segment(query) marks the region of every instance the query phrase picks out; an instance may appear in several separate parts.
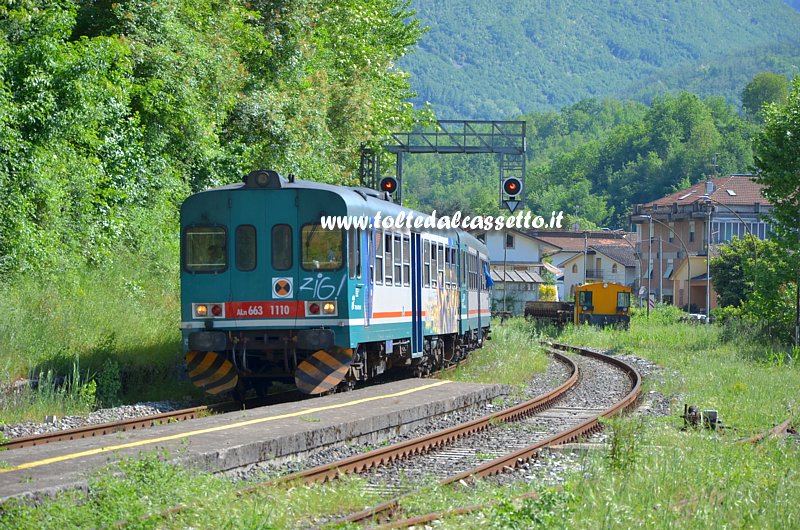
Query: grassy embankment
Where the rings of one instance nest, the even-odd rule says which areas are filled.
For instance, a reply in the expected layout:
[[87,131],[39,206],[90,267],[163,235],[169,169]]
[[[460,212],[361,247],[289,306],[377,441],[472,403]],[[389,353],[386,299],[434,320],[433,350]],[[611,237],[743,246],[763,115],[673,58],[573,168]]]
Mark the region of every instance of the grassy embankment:
[[[797,412],[800,383],[800,363],[770,347],[748,341],[724,340],[724,330],[674,322],[674,313],[657,311],[650,320],[636,316],[629,331],[569,328],[561,338],[567,342],[610,348],[619,353],[631,353],[659,362],[666,370],[648,381],[645,389],[677,396],[672,417],[616,420],[610,424],[612,453],[600,452],[581,456],[580,469],[569,475],[563,489],[521,485],[501,488],[482,483],[473,488],[436,488],[404,503],[410,515],[461,506],[505,499],[515,494],[537,489],[542,498],[517,504],[507,502],[474,515],[445,521],[448,528],[499,527],[643,527],[716,528],[722,525],[732,527],[786,528],[800,526],[800,445],[794,439],[768,440],[756,446],[735,444],[737,438],[765,429]],[[229,526],[290,527],[313,524],[317,517],[348,512],[374,503],[377,499],[358,478],[323,486],[264,489],[237,499],[230,484],[221,478],[189,472],[159,463],[152,456],[140,464],[124,463],[128,479],[105,476],[97,479],[90,501],[79,506],[69,496],[39,508],[22,508],[9,512],[0,524],[21,527],[57,527],[74,522],[92,527],[158,510],[175,503],[199,501],[186,512],[158,522],[169,527],[212,527]],[[728,428],[720,432],[682,430],[677,414],[684,401],[719,410]],[[495,330],[496,353],[513,352],[532,337],[525,323],[517,321]],[[498,365],[477,355],[470,367],[485,366],[484,377],[490,381]],[[469,379],[482,379],[476,371]]]
[[[0,287],[0,337],[0,385],[4,390],[0,398],[0,422],[12,422],[26,419],[41,420],[45,414],[62,415],[87,412],[96,406],[134,400],[178,398],[192,392],[191,385],[178,382],[176,368],[180,362],[179,296],[177,266],[161,267],[155,263],[171,263],[167,257],[157,261],[125,255],[112,264],[93,268],[85,266],[56,273],[23,275],[12,278]],[[13,391],[9,384],[22,378],[42,380],[38,390]]]

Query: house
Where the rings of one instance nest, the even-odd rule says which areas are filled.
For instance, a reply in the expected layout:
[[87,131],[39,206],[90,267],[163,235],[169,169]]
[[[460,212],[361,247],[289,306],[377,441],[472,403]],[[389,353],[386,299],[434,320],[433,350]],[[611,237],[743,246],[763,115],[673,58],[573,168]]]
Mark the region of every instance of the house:
[[560,287],[559,297],[563,300],[571,299],[575,287],[585,282],[604,281],[620,283],[637,289],[639,274],[634,238],[635,234],[618,231],[541,230],[527,232],[531,235],[557,249],[549,252],[547,257],[563,272],[563,283]]
[[492,292],[492,310],[497,311],[509,311],[515,314],[524,314],[525,302],[538,300],[540,288],[560,275],[561,271],[549,263],[543,263],[543,259],[547,254],[558,250],[558,248],[523,231],[509,229],[507,230],[475,231],[471,232],[487,245],[491,264],[490,272],[494,285]]
[[762,187],[753,180],[751,175],[736,174],[707,180],[683,189],[651,202],[634,206],[631,222],[636,225],[636,237],[643,280],[642,285],[658,300],[684,307],[693,312],[707,312],[707,307],[716,308],[716,294],[713,290],[713,279],[707,276],[709,251],[714,257],[716,246],[749,233],[761,239],[767,239],[770,233],[770,223],[765,217],[773,208],[761,193]]

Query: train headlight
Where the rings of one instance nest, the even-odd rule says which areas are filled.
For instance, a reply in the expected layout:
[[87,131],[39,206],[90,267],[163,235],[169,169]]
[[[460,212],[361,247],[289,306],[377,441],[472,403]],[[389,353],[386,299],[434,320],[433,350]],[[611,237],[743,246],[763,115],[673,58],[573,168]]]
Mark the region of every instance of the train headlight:
[[208,309],[206,305],[202,304],[199,304],[195,306],[195,315],[198,317],[203,317],[207,316],[208,312]]
[[336,304],[335,302],[331,302],[330,301],[324,303],[322,308],[323,312],[323,314],[330,315],[335,315],[336,313]]

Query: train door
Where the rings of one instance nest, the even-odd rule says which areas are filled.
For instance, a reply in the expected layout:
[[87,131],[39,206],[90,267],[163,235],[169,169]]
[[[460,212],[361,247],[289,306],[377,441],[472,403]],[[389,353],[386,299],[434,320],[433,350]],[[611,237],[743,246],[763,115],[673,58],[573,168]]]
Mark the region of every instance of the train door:
[[423,353],[423,326],[422,303],[422,257],[421,246],[422,242],[420,234],[411,232],[411,276],[410,280],[411,294],[412,338],[412,355]]
[[232,247],[233,256],[230,279],[232,301],[237,302],[232,306],[238,312],[231,318],[246,319],[279,319],[293,320],[297,314],[296,297],[298,279],[295,273],[297,269],[295,243],[296,239],[297,213],[295,205],[296,190],[254,190],[235,194],[230,213],[230,225],[233,236]]

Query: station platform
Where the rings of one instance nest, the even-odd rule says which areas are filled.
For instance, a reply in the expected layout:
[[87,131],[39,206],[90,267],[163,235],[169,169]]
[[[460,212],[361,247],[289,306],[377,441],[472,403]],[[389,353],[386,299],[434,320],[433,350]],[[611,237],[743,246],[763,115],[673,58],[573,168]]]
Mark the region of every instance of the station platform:
[[348,441],[379,443],[392,435],[409,431],[435,417],[460,409],[475,406],[509,392],[509,386],[474,384],[431,379],[405,379],[339,394],[195,419],[128,432],[17,449],[0,453],[0,504],[14,498],[41,499],[69,489],[87,490],[89,476],[114,462],[146,452],[165,450],[176,461],[184,465],[213,472],[228,470],[262,461],[287,458],[314,449]]

